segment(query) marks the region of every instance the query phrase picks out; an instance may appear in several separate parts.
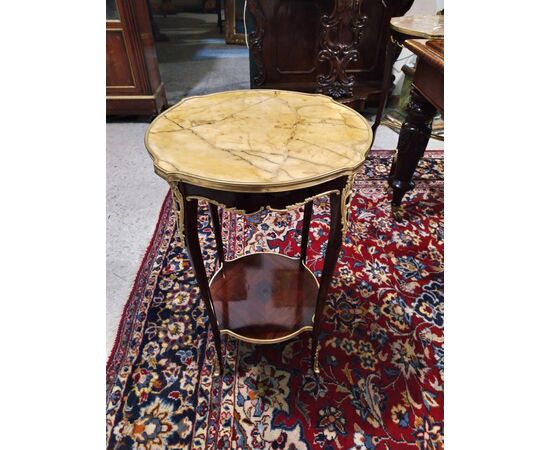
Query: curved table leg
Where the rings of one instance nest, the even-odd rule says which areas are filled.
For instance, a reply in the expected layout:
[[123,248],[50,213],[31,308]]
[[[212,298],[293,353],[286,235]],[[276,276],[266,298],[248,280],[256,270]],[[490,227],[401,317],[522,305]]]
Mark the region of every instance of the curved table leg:
[[219,216],[218,206],[209,202],[209,209],[212,221],[213,230],[214,230],[218,259],[221,267],[224,262],[224,249],[222,236],[221,229],[221,224]]
[[315,312],[315,318],[312,333],[312,345],[311,349],[312,353],[311,358],[313,372],[320,373],[318,358],[318,345],[320,326],[320,322],[323,316],[322,312],[324,308],[327,296],[328,289],[331,283],[332,276],[337,262],[342,242],[342,232],[343,228],[342,217],[342,205],[341,201],[342,193],[330,193],[330,229],[324,264],[322,273]]
[[412,180],[414,173],[419,161],[423,155],[431,135],[433,117],[436,115],[436,108],[419,93],[413,86],[411,90],[410,99],[406,112],[406,118],[402,125],[397,146],[397,154],[390,170],[389,183],[393,190],[392,205],[394,210],[398,209],[405,193],[414,188],[414,184]]
[[219,375],[223,370],[222,352],[221,343],[221,337],[217,320],[215,314],[207,276],[202,256],[198,234],[197,221],[197,213],[198,201],[195,199],[187,199],[183,195],[184,205],[184,223],[186,244],[189,257],[194,270],[197,282],[203,299],[205,304],[213,334],[217,357],[217,363],[214,372],[215,376]]
[[313,201],[308,201],[304,206],[303,220],[302,224],[301,245],[301,253],[300,258],[302,263],[306,264],[308,243],[310,224],[312,212]]

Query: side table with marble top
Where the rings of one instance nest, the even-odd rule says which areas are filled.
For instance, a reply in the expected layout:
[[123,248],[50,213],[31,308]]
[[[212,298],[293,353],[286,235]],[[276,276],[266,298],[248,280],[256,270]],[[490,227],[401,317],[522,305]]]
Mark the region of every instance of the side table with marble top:
[[[323,317],[323,309],[343,238],[348,228],[348,215],[354,175],[362,167],[372,143],[372,131],[367,121],[356,112],[323,95],[261,89],[226,92],[186,98],[157,117],[150,126],[145,137],[146,146],[154,162],[154,171],[169,183],[172,189],[181,239],[185,243],[211,324],[217,355],[216,374],[223,370],[221,335],[226,334],[247,342],[266,344],[284,341],[304,331],[312,330],[311,364],[315,372],[319,373],[318,354],[319,325]],[[225,259],[219,207],[247,215],[264,210],[285,211],[304,206],[300,258],[266,252],[247,255],[229,261]],[[307,266],[307,246],[313,199],[328,195],[330,199],[330,233],[321,277],[318,281]],[[197,209],[199,199],[208,202],[217,248],[218,268],[209,281],[203,262],[197,229]]]

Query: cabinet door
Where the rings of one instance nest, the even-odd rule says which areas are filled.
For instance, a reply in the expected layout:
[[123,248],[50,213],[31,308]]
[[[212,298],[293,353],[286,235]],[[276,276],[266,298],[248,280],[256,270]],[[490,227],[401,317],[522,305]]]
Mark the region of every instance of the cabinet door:
[[166,105],[166,97],[164,87],[161,81],[152,28],[152,18],[149,7],[148,0],[106,0],[107,9],[106,32],[106,78],[107,114],[155,114],[161,111]]
[[145,93],[143,83],[140,78],[138,68],[136,63],[140,63],[138,44],[132,35],[137,33],[137,30],[132,30],[132,22],[127,16],[132,13],[132,9],[124,11],[125,3],[120,1],[122,8],[119,7],[118,1],[114,0],[107,0],[106,43],[106,75],[107,95],[128,95]]

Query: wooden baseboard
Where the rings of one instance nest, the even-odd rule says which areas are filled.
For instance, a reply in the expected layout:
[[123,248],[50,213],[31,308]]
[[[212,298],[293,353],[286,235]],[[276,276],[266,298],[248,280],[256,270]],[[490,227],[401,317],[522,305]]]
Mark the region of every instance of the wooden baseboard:
[[107,95],[106,100],[106,115],[158,115],[167,105],[164,83],[161,83],[154,94],[150,95],[130,95],[126,96],[122,95]]

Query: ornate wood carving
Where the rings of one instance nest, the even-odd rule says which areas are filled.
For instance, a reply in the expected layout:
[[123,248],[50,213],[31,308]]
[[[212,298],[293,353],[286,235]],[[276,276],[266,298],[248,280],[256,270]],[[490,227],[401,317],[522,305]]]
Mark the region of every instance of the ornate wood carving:
[[359,54],[359,45],[362,34],[368,20],[367,16],[361,14],[362,0],[335,0],[334,7],[330,15],[322,15],[321,20],[321,50],[317,56],[320,63],[326,62],[330,65],[328,73],[318,76],[318,86],[317,91],[337,98],[353,95],[353,88],[355,84],[355,77],[345,71],[350,61],[357,61]]
[[379,99],[382,86],[386,42],[389,35],[389,22],[391,17],[404,15],[412,4],[414,0],[247,0],[246,23],[249,34],[250,56],[250,87],[324,93],[357,110],[363,111],[367,104],[374,106]]
[[251,55],[256,67],[255,73],[251,75],[253,83],[253,87],[259,87],[265,83],[265,75],[263,57],[263,40],[265,32],[266,23],[266,19],[258,0],[248,0],[247,5],[247,11],[254,17],[255,23],[255,27],[253,31],[248,34],[248,44]]

